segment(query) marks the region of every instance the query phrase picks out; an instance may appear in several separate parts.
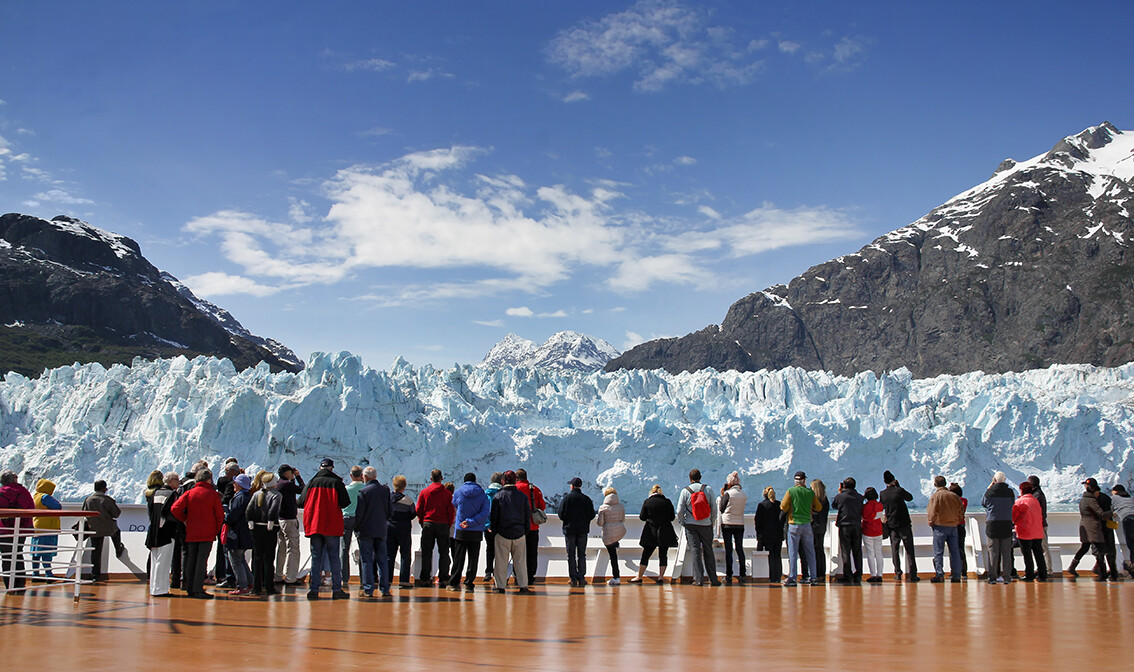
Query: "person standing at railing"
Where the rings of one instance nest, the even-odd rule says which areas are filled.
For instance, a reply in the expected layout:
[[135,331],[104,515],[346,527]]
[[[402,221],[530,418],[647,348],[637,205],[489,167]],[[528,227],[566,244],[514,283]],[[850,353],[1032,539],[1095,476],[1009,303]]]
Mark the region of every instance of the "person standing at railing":
[[97,517],[92,517],[88,522],[88,526],[94,533],[91,539],[93,549],[92,556],[92,567],[91,572],[93,581],[105,581],[107,577],[103,556],[104,540],[108,537],[113,538],[119,531],[117,520],[122,513],[114,498],[107,494],[107,482],[101,479],[94,482],[94,493],[86,498],[82,505],[82,510],[100,513]]
[[982,504],[986,512],[986,534],[989,546],[989,559],[988,582],[992,584],[999,583],[1011,583],[1011,573],[1013,566],[1012,535],[1013,530],[1012,509],[1015,499],[1015,495],[1012,489],[1005,481],[1005,474],[998,470],[994,475],[990,486],[982,498]]
[[184,523],[186,544],[185,590],[191,598],[212,599],[213,595],[204,591],[204,583],[210,552],[225,518],[220,496],[212,482],[212,471],[204,467],[195,473],[195,485],[178,498],[171,507],[171,514]]
[[586,585],[586,548],[590,522],[597,515],[592,499],[581,491],[582,481],[579,477],[573,477],[569,482],[570,489],[559,503],[557,515],[562,522],[562,530],[565,541],[568,570],[571,587],[582,587]]
[[[963,489],[957,482],[951,482],[948,487],[949,491],[952,492],[959,497],[962,505],[962,521],[957,528],[959,549],[961,549],[961,569],[962,579],[967,578],[968,570],[966,546],[966,530],[965,517],[967,513],[968,500],[963,495]],[[1045,540],[1046,538],[1046,527],[1045,529]]]
[[933,561],[935,573],[931,583],[944,583],[944,553],[947,545],[950,557],[951,582],[961,583],[961,558],[962,554],[956,528],[963,523],[964,515],[960,498],[947,488],[944,476],[936,474],[933,478],[934,491],[929,498],[927,509],[927,521],[932,531],[934,556]]
[[173,502],[175,490],[179,485],[179,475],[173,470],[164,475],[164,479],[146,490],[146,496],[149,522],[145,543],[150,552],[150,576],[149,581],[150,595],[156,597],[169,597],[171,567],[174,550],[174,540],[178,527],[170,511]]
[[611,486],[604,489],[604,499],[599,508],[596,520],[602,531],[602,541],[607,550],[610,563],[611,575],[607,585],[620,585],[620,575],[619,562],[617,553],[620,541],[625,535],[627,531],[624,523],[625,517],[625,510],[618,497],[616,489]]
[[782,553],[785,536],[786,514],[780,509],[781,503],[777,498],[774,487],[766,486],[763,491],[763,499],[757,506],[754,518],[754,525],[757,541],[757,551],[766,551],[768,555],[768,579],[771,584],[778,585],[783,576],[783,562]]
[[395,562],[400,556],[399,589],[412,589],[414,585],[411,573],[412,565],[412,521],[417,518],[415,500],[405,493],[407,478],[400,474],[392,478],[393,492],[391,496],[392,513],[388,523],[387,548],[387,558],[389,574],[392,580]]
[[480,546],[483,539],[485,527],[490,515],[491,501],[487,498],[484,490],[476,481],[476,475],[471,472],[464,474],[463,485],[454,492],[453,501],[455,509],[455,522],[452,541],[453,561],[447,590],[458,591],[461,584],[462,572],[466,567],[464,582],[466,592],[474,592],[479,560]]
[[813,583],[825,584],[827,572],[827,564],[825,535],[827,530],[830,510],[830,502],[827,496],[824,482],[819,479],[812,479],[810,487],[815,495],[816,501],[820,502],[821,508],[812,518],[812,532],[817,576],[813,577]]
[[659,571],[656,583],[663,583],[668,563],[668,549],[678,546],[678,540],[672,524],[676,517],[674,504],[665,496],[661,485],[655,484],[651,489],[641,508],[639,519],[645,523],[639,541],[642,551],[637,576],[630,579],[630,583],[642,583],[649,560],[656,548],[659,554]]
[[1119,522],[1124,558],[1122,566],[1133,579],[1134,577],[1134,558],[1130,555],[1134,549],[1134,502],[1123,484],[1116,484],[1112,489],[1112,508],[1115,519]]
[[887,486],[878,497],[884,508],[884,525],[889,535],[896,581],[901,581],[903,577],[901,558],[901,545],[905,546],[908,574],[905,579],[909,582],[916,582],[920,580],[917,574],[916,559],[912,523],[906,503],[913,500],[912,494],[905,490],[890,471],[886,470],[883,475],[883,481]]
[[1019,486],[1021,495],[1013,505],[1012,515],[1016,536],[1019,541],[1025,565],[1025,574],[1024,581],[1029,582],[1037,579],[1041,582],[1047,582],[1047,566],[1042,551],[1043,527],[1043,513],[1039,502],[1034,496],[1031,481],[1024,481]]
[[268,597],[280,593],[275,587],[274,576],[274,569],[276,554],[277,532],[280,525],[279,515],[282,499],[277,490],[278,479],[275,473],[268,471],[262,471],[256,475],[253,488],[253,493],[246,508],[246,517],[250,525],[253,542],[252,565],[252,595]]
[[528,475],[525,469],[517,469],[515,472],[517,479],[516,485],[518,490],[528,498],[529,505],[532,510],[532,518],[529,529],[525,537],[526,549],[526,561],[528,572],[528,586],[534,585],[538,567],[538,550],[540,534],[539,528],[541,523],[537,519],[546,521],[546,504],[542,491],[528,480]]
[[715,555],[713,549],[714,530],[718,523],[719,515],[711,501],[711,493],[706,485],[701,483],[702,474],[699,469],[692,469],[689,473],[690,484],[682,489],[679,499],[677,510],[678,523],[683,527],[688,548],[688,556],[691,560],[694,585],[702,586],[706,575],[712,586],[719,586],[721,582],[717,576]]
[[788,532],[789,575],[782,585],[790,587],[797,586],[797,568],[802,554],[804,578],[804,585],[817,585],[816,576],[816,561],[811,522],[814,514],[820,511],[821,506],[813,490],[807,487],[805,471],[797,471],[794,477],[794,486],[788,489],[781,503],[781,510],[787,514]]
[[278,534],[276,563],[275,568],[275,580],[290,585],[299,585],[298,575],[300,564],[300,539],[297,498],[305,486],[299,471],[287,464],[282,464],[278,471],[279,478],[276,489],[281,496],[279,518],[280,526]]
[[226,531],[224,538],[228,567],[235,577],[235,584],[229,595],[242,596],[251,593],[251,574],[245,554],[253,548],[254,543],[249,528],[246,509],[251,495],[252,479],[246,474],[240,474],[232,479],[233,495],[225,515]]
[[847,477],[839,485],[839,493],[833,498],[832,507],[837,510],[836,525],[838,534],[843,583],[861,585],[863,571],[862,562],[863,518],[864,498],[856,489],[856,480],[852,477]]
[[[1,566],[5,585],[9,590],[23,588],[25,584],[22,538],[33,529],[33,521],[30,515],[26,517],[0,519],[0,553],[3,557]],[[0,509],[22,509],[35,510],[35,504],[31,495],[25,487],[19,483],[17,474],[10,470],[4,470],[0,475]],[[14,567],[16,578],[9,584],[9,575]],[[17,520],[19,521],[20,533],[15,530]]]
[[417,516],[421,529],[419,544],[421,555],[420,569],[417,585],[423,587],[433,587],[432,573],[434,547],[438,554],[438,585],[442,587],[448,583],[450,576],[450,533],[455,517],[455,508],[452,503],[453,493],[444,486],[442,470],[434,468],[430,473],[431,482],[418,496],[416,506]]
[[883,582],[883,559],[882,548],[884,529],[884,525],[881,518],[884,514],[884,506],[880,503],[877,491],[874,487],[867,487],[864,491],[865,502],[862,511],[862,527],[863,543],[865,550],[866,561],[869,566],[870,578],[866,582],[876,584]]
[[[33,538],[31,544],[32,572],[33,577],[38,577],[41,565],[46,578],[55,578],[51,565],[56,554],[56,549],[58,545],[58,534],[50,534],[40,531],[53,531],[57,533],[61,526],[59,516],[38,516],[32,520],[37,533]],[[37,483],[33,500],[37,509],[52,510],[62,510],[62,505],[53,495],[56,487],[53,482],[45,478],[41,478]]]
[[745,554],[743,545],[744,527],[744,515],[747,499],[741,485],[738,471],[733,471],[727,477],[717,503],[720,513],[720,527],[725,550],[726,569],[725,584],[732,585],[734,575],[733,560],[734,549],[737,557],[739,583],[743,584],[747,577]]
[[[485,581],[492,581],[493,579],[495,552],[495,533],[491,528],[490,522],[486,525],[484,534],[485,548],[485,558],[486,562],[485,571]],[[490,484],[485,490],[485,495],[490,511],[491,507],[491,502],[496,493],[503,487],[502,482],[502,472],[493,472],[490,478]]]

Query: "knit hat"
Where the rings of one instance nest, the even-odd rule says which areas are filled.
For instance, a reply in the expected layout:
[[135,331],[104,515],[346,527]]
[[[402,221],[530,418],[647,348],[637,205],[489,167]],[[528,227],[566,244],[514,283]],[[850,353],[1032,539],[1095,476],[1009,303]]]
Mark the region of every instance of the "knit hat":
[[888,484],[895,480],[894,476],[890,470],[885,470],[883,476],[883,483]]
[[726,478],[726,486],[730,487],[734,486],[739,485],[740,481],[739,479],[739,475],[737,471],[732,471]]

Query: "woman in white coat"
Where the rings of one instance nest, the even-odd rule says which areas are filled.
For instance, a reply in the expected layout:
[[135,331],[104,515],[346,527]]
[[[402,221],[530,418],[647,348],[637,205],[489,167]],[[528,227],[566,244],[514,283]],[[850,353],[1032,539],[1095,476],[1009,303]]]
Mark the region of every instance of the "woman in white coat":
[[607,487],[604,491],[604,500],[598,511],[596,523],[602,528],[602,540],[608,552],[611,570],[611,577],[607,584],[614,586],[621,584],[617,553],[619,542],[626,534],[625,519],[625,510],[619,499],[615,487]]

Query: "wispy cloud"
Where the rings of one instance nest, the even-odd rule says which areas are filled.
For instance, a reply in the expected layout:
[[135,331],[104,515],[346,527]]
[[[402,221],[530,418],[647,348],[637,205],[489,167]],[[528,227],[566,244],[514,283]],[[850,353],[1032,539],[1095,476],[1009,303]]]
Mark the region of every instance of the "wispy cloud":
[[709,84],[724,88],[749,83],[761,69],[763,63],[752,60],[746,42],[739,40],[730,28],[709,24],[709,15],[705,10],[670,0],[641,0],[625,11],[609,14],[597,20],[587,21],[556,36],[547,47],[548,59],[575,77],[607,76],[627,71],[635,73],[634,89],[643,92],[659,91],[674,83]]
[[200,296],[219,296],[237,294],[245,294],[260,297],[268,296],[276,293],[285,287],[263,285],[250,278],[218,272],[210,272],[203,274],[187,277],[183,281],[194,293]]
[[[599,180],[580,193],[563,185],[535,186],[512,174],[485,175],[472,170],[472,165],[487,149],[458,146],[409,154],[380,166],[355,166],[343,169],[322,184],[320,195],[332,204],[320,215],[304,199],[291,200],[289,222],[272,221],[247,212],[225,210],[191,220],[184,227],[189,233],[218,239],[222,257],[244,269],[240,275],[205,274],[189,285],[205,294],[241,292],[260,295],[280,288],[340,282],[370,268],[446,269],[446,282],[377,287],[353,299],[386,306],[522,293],[535,294],[585,271],[595,284],[616,292],[636,293],[662,282],[710,286],[716,281],[712,269],[719,260],[748,256],[789,246],[843,240],[860,234],[846,212],[819,207],[782,210],[768,203],[736,218],[701,205],[697,224],[653,218],[645,213],[617,208],[623,197],[621,183]],[[538,313],[523,305],[508,310],[508,317],[566,317],[566,311]]]
[[64,189],[52,189],[45,192],[40,192],[31,197],[37,201],[67,205],[80,205],[93,204],[94,201],[74,195]]
[[583,91],[579,90],[575,90],[563,96],[561,100],[566,103],[570,103],[586,101],[591,99],[590,95]]
[[504,325],[504,321],[500,319],[495,320],[487,321],[475,320],[474,319],[473,323],[483,326],[495,328],[502,328]]
[[853,67],[861,60],[868,39],[844,37],[832,46],[827,34],[816,40],[824,46],[807,47],[804,40],[775,36],[753,38],[739,35],[732,27],[714,24],[712,11],[703,7],[674,0],[640,0],[628,9],[583,22],[558,34],[546,48],[547,59],[574,78],[603,77],[629,73],[634,77],[632,87],[638,92],[658,92],[676,84],[711,85],[722,89],[750,84],[769,64],[768,58],[775,54],[767,49],[774,44],[780,54],[803,55],[808,62],[832,62],[828,69]]
[[383,72],[395,68],[397,64],[388,60],[377,58],[371,58],[345,63],[339,67],[348,72],[362,71],[377,72]]

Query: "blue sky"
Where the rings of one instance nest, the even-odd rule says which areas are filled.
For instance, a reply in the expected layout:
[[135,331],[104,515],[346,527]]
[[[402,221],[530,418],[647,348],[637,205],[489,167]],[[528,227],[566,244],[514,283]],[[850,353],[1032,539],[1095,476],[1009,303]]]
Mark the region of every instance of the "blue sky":
[[137,240],[148,259],[231,312],[253,332],[280,340],[298,352],[350,350],[378,369],[400,355],[417,364],[475,363],[509,330],[536,341],[568,328],[604,338],[621,350],[652,337],[681,335],[721,321],[730,303],[912,222],[943,201],[987,178],[1003,158],[1029,159],[1068,135],[1108,119],[1121,129],[1134,129],[1134,6],[1127,2],[1074,3],[610,2],[44,3],[15,0],[0,6],[5,37],[0,69],[0,210],[50,217],[64,212]]

